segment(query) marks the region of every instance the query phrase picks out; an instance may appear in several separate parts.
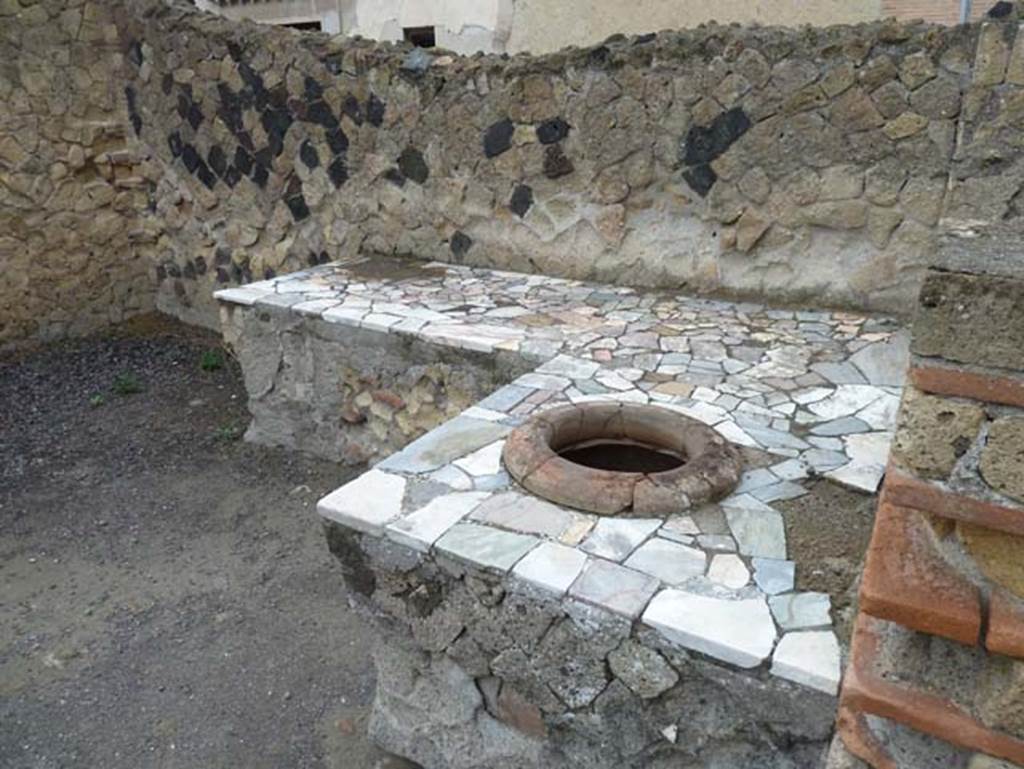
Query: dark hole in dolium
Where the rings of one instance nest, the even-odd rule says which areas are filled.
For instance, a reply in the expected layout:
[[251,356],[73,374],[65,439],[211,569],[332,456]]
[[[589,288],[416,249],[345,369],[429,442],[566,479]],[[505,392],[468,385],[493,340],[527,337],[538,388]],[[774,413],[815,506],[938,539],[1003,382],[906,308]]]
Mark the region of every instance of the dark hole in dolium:
[[662,448],[624,439],[615,440],[605,439],[597,439],[565,447],[557,452],[560,456],[570,462],[595,469],[620,472],[656,473],[671,470],[681,466],[685,463],[685,458],[678,454]]
[[409,27],[403,28],[403,36],[405,41],[411,43],[415,46],[423,48],[430,48],[435,47],[435,27],[431,26],[425,27]]

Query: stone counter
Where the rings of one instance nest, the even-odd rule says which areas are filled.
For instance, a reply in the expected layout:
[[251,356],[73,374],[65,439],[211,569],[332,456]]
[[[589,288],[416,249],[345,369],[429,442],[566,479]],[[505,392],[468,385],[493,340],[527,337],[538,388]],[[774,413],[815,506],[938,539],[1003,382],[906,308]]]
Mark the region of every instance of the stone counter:
[[[669,766],[685,758],[706,766],[816,766],[828,745],[843,654],[827,594],[797,590],[780,502],[805,496],[820,476],[871,494],[882,476],[906,360],[905,338],[897,324],[883,318],[728,303],[553,278],[438,264],[375,261],[334,264],[220,293],[227,335],[241,357],[258,425],[273,413],[285,424],[291,408],[326,409],[316,418],[356,444],[366,441],[311,391],[289,351],[331,335],[346,366],[375,368],[379,356],[467,354],[471,373],[497,365],[509,379],[452,418],[437,413],[437,425],[399,450],[369,441],[367,454],[381,457],[373,469],[322,499],[318,507],[352,596],[378,628],[378,690],[370,733],[385,747],[430,767]],[[507,434],[524,420],[563,403],[653,403],[709,425],[740,449],[746,468],[734,493],[716,502],[662,516],[602,517],[538,499],[512,481],[500,458]],[[310,360],[328,371],[336,364],[315,355]],[[264,440],[271,434],[260,426],[250,434]],[[266,359],[267,346],[284,352]]]

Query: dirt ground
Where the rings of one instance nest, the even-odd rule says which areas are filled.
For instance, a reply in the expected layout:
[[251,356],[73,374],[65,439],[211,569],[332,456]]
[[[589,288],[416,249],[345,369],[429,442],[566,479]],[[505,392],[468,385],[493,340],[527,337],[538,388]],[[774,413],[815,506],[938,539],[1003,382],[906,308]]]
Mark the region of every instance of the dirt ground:
[[850,490],[826,480],[818,480],[809,484],[810,494],[794,499],[772,503],[783,514],[789,555],[797,564],[797,590],[828,592],[832,599],[832,613],[838,635],[845,642],[849,641],[856,612],[856,596],[865,556],[872,532],[877,496]]
[[0,359],[0,765],[8,769],[66,767],[132,768],[301,767],[388,769],[407,765],[383,755],[365,740],[365,721],[374,685],[367,628],[347,607],[339,570],[327,551],[314,510],[315,499],[356,473],[325,462],[248,445],[239,439],[248,419],[238,368],[220,354],[218,336],[150,317],[103,336]]

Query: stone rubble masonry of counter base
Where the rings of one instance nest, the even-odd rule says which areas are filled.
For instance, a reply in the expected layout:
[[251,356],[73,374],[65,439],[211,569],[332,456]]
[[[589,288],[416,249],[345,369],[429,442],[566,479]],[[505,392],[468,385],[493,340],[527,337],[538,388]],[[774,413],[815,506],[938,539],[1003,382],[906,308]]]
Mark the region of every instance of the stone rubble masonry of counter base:
[[605,41],[602,45],[536,57],[454,56],[438,51],[412,61],[404,48],[230,21],[157,0],[69,3],[0,4],[0,45],[8,66],[0,77],[0,97],[13,106],[0,120],[0,215],[5,225],[0,248],[25,267],[0,276],[1,344],[32,335],[58,335],[84,329],[78,309],[114,294],[113,318],[151,306],[154,281],[159,307],[188,321],[216,325],[212,290],[359,254],[394,254],[638,285],[713,290],[901,312],[911,305],[939,231],[1019,218],[1024,35],[1017,35],[1018,9],[981,23],[953,28],[889,22],[805,30],[714,26]]
[[967,244],[955,271],[933,271],[926,276],[911,340],[912,359],[861,587],[860,606],[840,702],[839,735],[829,769],[849,766],[842,754],[854,754],[875,769],[925,765],[995,767],[1024,765],[1024,377],[1024,275],[1011,258],[1021,252],[1018,238],[999,237],[996,246],[1002,259],[983,272],[980,251]]

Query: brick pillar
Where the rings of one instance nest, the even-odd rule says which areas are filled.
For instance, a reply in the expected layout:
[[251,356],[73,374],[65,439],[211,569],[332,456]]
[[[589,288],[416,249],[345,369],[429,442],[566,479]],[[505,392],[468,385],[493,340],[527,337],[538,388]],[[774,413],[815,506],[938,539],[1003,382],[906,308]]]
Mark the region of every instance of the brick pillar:
[[[1024,249],[1014,254],[1002,250],[1003,236],[961,242],[950,258],[951,270],[930,270],[922,290],[913,329],[911,366],[866,562],[849,662],[840,700],[838,731],[847,751],[876,769],[916,769],[926,766],[984,769],[1024,764]],[[852,759],[829,766],[857,766]]]

